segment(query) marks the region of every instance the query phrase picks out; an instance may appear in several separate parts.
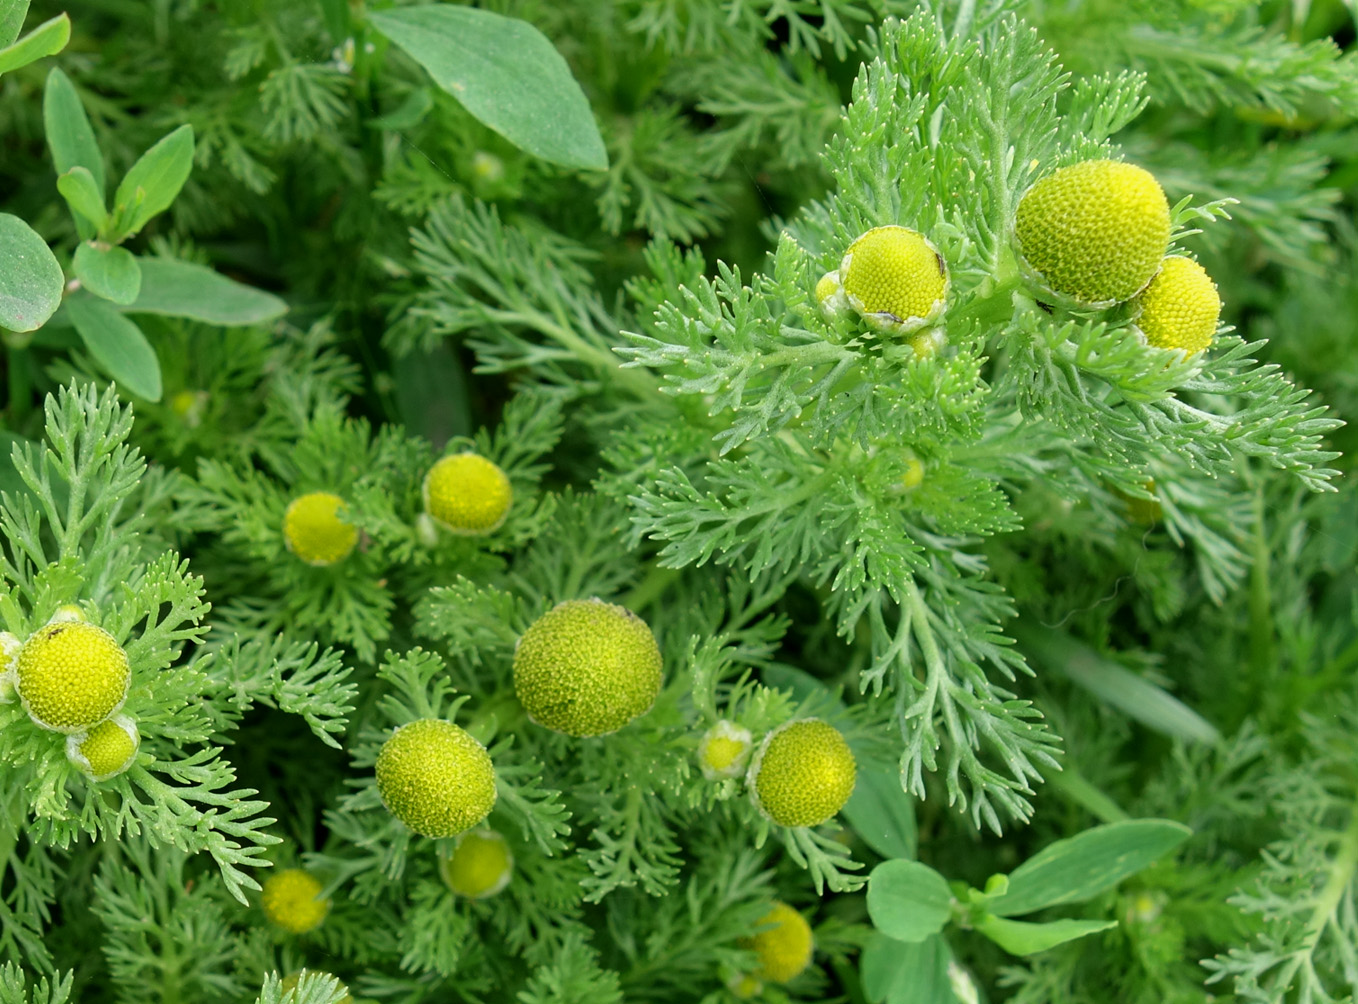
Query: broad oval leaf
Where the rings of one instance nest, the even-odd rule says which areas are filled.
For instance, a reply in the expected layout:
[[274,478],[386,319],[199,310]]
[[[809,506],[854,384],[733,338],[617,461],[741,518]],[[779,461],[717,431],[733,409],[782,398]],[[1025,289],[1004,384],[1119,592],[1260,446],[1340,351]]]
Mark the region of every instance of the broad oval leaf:
[[0,326],[16,332],[28,332],[40,328],[60,306],[64,283],[64,275],[60,265],[44,240],[24,220],[9,214],[0,214]]
[[986,914],[978,920],[973,921],[974,928],[1011,954],[1021,956],[1036,954],[1061,944],[1117,926],[1115,921],[1065,919],[1044,923],[1033,923],[1009,920]]
[[70,80],[62,70],[54,67],[48,75],[44,90],[43,113],[45,132],[58,175],[64,174],[77,166],[85,167],[92,175],[102,199],[106,183],[105,169],[102,155],[81,102]]
[[28,11],[29,5],[29,0],[0,0],[0,47],[7,47],[17,39]]
[[92,174],[87,168],[77,165],[58,177],[57,186],[59,191],[72,210],[77,222],[86,222],[96,230],[103,227],[107,220],[107,213],[103,201],[103,194]]
[[842,811],[843,817],[868,846],[885,858],[914,858],[916,854],[917,834],[913,799],[903,788],[897,770],[866,762],[860,766],[853,795]]
[[240,326],[265,322],[283,315],[289,309],[283,299],[234,281],[204,266],[170,259],[143,257],[138,260],[142,276],[140,296],[124,309],[131,313],[147,313],[187,318],[224,326]]
[[137,260],[124,248],[83,242],[78,246],[73,259],[73,268],[76,276],[85,288],[96,295],[120,305],[128,305],[136,300],[140,291],[142,276]]
[[53,55],[61,51],[69,41],[71,28],[67,14],[62,13],[39,26],[22,39],[0,50],[0,75],[20,68],[46,56]]
[[141,156],[124,177],[115,194],[114,203],[115,226],[118,232],[110,237],[118,242],[138,232],[152,218],[171,205],[191,172],[194,152],[194,136],[192,126],[186,124],[177,128],[157,142]]
[[66,298],[65,310],[93,358],[122,388],[149,401],[158,401],[162,393],[162,381],[159,363],[154,351],[139,328],[131,320],[105,302],[83,291]]
[[1056,841],[1010,873],[1007,893],[988,902],[989,910],[999,916],[1014,916],[1057,905],[1084,901],[1112,887],[1176,848],[1193,833],[1188,827],[1170,820],[1142,819],[1097,826],[1072,838]]
[[945,941],[939,934],[914,944],[903,943],[877,932],[870,937],[861,955],[860,966],[864,993],[873,1004],[959,1004],[948,977],[948,964],[952,956]]
[[885,862],[875,868],[870,875],[867,898],[868,911],[875,928],[890,937],[905,942],[919,942],[941,931],[951,916],[953,897],[947,881],[938,872],[919,862],[898,859]]
[[476,118],[520,148],[543,159],[569,167],[604,170],[608,165],[607,154],[588,101],[564,59],[546,37],[529,23],[476,8],[440,4],[370,12],[368,22],[422,65],[441,88],[454,96]]

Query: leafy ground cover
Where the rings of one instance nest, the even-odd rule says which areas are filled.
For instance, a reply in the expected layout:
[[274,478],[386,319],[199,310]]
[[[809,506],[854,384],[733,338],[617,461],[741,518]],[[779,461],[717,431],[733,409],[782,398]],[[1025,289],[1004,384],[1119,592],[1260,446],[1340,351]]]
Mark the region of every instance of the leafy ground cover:
[[853,1004],[1340,1003],[1358,989],[1358,509],[1348,484],[1358,400],[1353,208],[1358,180],[1357,8],[1339,0],[1037,3],[1020,0],[497,0],[493,2],[0,0],[0,328],[6,377],[0,492],[0,1004],[91,1002],[849,1002]]

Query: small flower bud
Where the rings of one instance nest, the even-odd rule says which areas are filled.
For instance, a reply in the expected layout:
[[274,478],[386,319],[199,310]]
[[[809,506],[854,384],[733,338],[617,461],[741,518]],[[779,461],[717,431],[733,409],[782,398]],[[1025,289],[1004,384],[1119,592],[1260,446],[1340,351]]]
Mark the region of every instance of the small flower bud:
[[335,564],[349,555],[357,544],[359,536],[358,528],[345,520],[348,512],[344,501],[337,495],[326,492],[312,492],[294,499],[285,510],[283,529],[284,542],[288,550],[307,564],[320,567]]

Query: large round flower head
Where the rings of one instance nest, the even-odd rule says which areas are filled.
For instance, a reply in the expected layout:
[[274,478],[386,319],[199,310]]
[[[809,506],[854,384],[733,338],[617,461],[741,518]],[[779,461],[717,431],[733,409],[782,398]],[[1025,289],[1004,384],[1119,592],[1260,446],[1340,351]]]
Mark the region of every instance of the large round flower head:
[[16,682],[16,658],[22,644],[16,636],[8,632],[0,632],[0,704],[13,703],[18,697]]
[[15,677],[17,689],[25,709],[34,723],[43,728],[67,734],[85,731],[115,713],[126,698],[130,682],[130,667],[126,654],[110,633],[88,622],[69,621],[50,623],[39,629],[26,640],[15,659]]
[[723,718],[710,728],[700,740],[697,753],[701,772],[709,781],[739,776],[744,771],[753,747],[752,734],[749,730]]
[[662,658],[654,636],[645,622],[627,609],[595,599],[564,601],[537,619],[521,637],[515,653],[513,673],[515,691],[528,716],[538,724],[574,737],[593,737],[616,731],[651,709],[662,683]]
[[846,301],[870,327],[880,331],[899,334],[909,333],[937,320],[945,307],[949,284],[947,265],[934,245],[920,233],[902,226],[890,225],[871,229],[852,242],[842,261],[839,275]]
[[812,718],[790,722],[769,733],[749,769],[747,781],[762,812],[773,822],[786,827],[815,826],[831,818],[847,803],[854,789],[856,777],[856,761],[847,743],[839,730],[819,719]]
[[1218,324],[1221,302],[1216,285],[1200,264],[1191,259],[1178,255],[1164,257],[1160,270],[1136,300],[1134,306],[1140,310],[1135,322],[1151,345],[1159,348],[1183,350],[1190,354],[1200,352],[1210,346]]
[[450,856],[439,860],[439,871],[446,885],[457,895],[473,899],[487,898],[500,892],[507,886],[512,876],[514,860],[507,843],[502,835],[491,829],[477,829],[464,834]]
[[512,503],[512,487],[504,471],[491,461],[475,453],[461,453],[443,457],[430,470],[424,479],[422,491],[424,507],[430,518],[451,532],[462,535],[483,535],[491,533],[504,523]]
[[759,966],[754,975],[758,978],[777,983],[786,983],[802,973],[811,962],[814,944],[811,928],[803,917],[789,905],[779,901],[758,921],[758,926],[764,928],[743,943],[754,951],[759,959]]
[[420,719],[399,727],[383,745],[375,765],[377,787],[384,806],[413,832],[427,837],[444,838],[457,835],[480,823],[489,813],[497,797],[493,764],[484,746],[459,726],[442,719]]
[[294,499],[286,509],[283,526],[284,541],[288,550],[310,566],[325,566],[334,564],[349,556],[360,538],[358,528],[344,519],[348,508],[339,496],[326,492],[312,492]]
[[317,878],[299,867],[279,871],[265,880],[262,887],[261,906],[268,920],[279,927],[293,934],[304,934],[317,928],[325,919],[331,907],[331,900],[318,898],[323,886]]
[[1089,160],[1059,169],[1036,182],[1020,200],[1015,217],[1015,234],[1021,255],[1034,278],[1053,293],[1083,306],[1104,307],[1130,299],[1148,284],[1165,254],[1170,234],[1170,214],[1167,198],[1153,175],[1136,165],[1108,160]]
[[[334,978],[332,974],[323,971],[303,969],[288,975],[282,979],[280,988],[283,995],[295,990],[304,975],[320,976]],[[348,992],[347,986],[341,982],[339,987],[345,991],[345,995],[336,1004],[352,1004],[353,998]]]
[[117,715],[100,723],[87,731],[70,735],[67,740],[66,751],[68,759],[84,774],[95,782],[106,781],[128,769],[135,761],[140,741],[139,731],[132,719],[124,715]]

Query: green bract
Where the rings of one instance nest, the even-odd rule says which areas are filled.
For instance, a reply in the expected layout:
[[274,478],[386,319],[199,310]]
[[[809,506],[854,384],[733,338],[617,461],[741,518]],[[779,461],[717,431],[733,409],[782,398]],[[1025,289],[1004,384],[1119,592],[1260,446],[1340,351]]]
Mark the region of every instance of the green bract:
[[562,602],[534,622],[519,640],[514,657],[514,689],[527,714],[539,725],[576,737],[593,737],[616,731],[652,707],[662,682],[662,658],[654,637],[646,623],[625,608],[595,599]]

